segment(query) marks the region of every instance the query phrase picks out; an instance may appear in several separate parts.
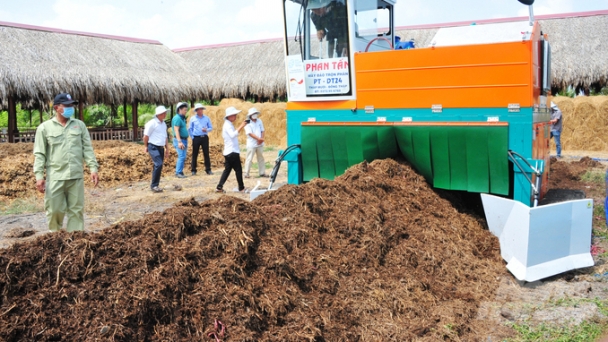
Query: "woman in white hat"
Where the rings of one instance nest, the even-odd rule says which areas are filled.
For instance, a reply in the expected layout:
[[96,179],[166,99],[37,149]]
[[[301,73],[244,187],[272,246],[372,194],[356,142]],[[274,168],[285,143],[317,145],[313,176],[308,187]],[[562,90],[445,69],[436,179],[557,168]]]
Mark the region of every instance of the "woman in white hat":
[[255,107],[249,109],[247,117],[251,120],[245,127],[245,132],[247,136],[247,145],[246,143],[247,151],[245,165],[245,178],[249,178],[251,166],[254,155],[258,156],[257,157],[259,177],[268,177],[265,173],[265,162],[263,154],[264,142],[264,136],[265,132],[262,120],[258,117],[260,113]]
[[225,168],[220,178],[220,180],[216,188],[216,192],[224,193],[223,186],[234,168],[238,184],[238,192],[246,192],[246,190],[243,182],[241,161],[240,160],[240,150],[238,140],[238,133],[244,128],[247,123],[244,120],[235,130],[233,123],[236,119],[237,115],[240,111],[233,107],[226,108],[225,121],[223,125],[222,136],[224,140],[224,146],[223,153],[225,160]]

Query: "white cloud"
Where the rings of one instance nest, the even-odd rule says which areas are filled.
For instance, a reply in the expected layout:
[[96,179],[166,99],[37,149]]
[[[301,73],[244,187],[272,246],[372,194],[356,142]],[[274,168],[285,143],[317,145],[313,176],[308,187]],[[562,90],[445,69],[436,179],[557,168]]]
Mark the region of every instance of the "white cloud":
[[244,0],[231,0],[223,2],[221,6],[217,6],[210,0],[202,2],[207,4],[193,4],[201,1],[197,0],[181,0],[173,10],[173,17],[186,18],[180,15],[188,11],[195,14],[186,16],[190,18],[184,26],[175,22],[171,22],[171,36],[160,40],[171,48],[177,48],[245,41],[281,37],[283,30],[283,23],[280,3],[273,4],[266,0],[256,0],[252,2]]
[[204,18],[211,19],[214,13],[222,10],[216,7],[214,1],[210,0],[179,0],[173,7],[171,13],[171,19],[188,25],[188,23],[196,22],[197,18]]
[[43,21],[43,25],[53,27],[71,30],[120,35],[124,35],[125,24],[129,18],[125,10],[117,8],[110,4],[100,4],[94,1],[86,0],[75,1],[71,0],[58,0],[52,7],[55,15],[52,19]]
[[[10,18],[10,13],[6,11],[0,10],[0,18]],[[5,21],[5,19],[2,19],[2,21]],[[6,21],[8,21],[7,19]]]
[[[426,22],[433,17],[435,13],[432,9],[433,6],[429,6],[428,1],[418,0],[411,0],[407,1],[401,1],[396,3],[395,8],[395,18],[396,26],[400,26],[417,25]],[[431,23],[437,21],[430,21]]]
[[138,38],[145,37],[156,40],[160,40],[166,33],[166,28],[169,23],[167,19],[159,14],[156,14],[151,17],[140,19],[138,27],[136,31],[134,31],[134,37]]
[[[540,0],[535,2],[533,6],[533,11],[535,15],[556,14],[560,13],[564,13],[575,12],[576,5],[574,0]],[[529,13],[529,9],[524,7],[518,11],[518,15],[523,16],[527,16]]]

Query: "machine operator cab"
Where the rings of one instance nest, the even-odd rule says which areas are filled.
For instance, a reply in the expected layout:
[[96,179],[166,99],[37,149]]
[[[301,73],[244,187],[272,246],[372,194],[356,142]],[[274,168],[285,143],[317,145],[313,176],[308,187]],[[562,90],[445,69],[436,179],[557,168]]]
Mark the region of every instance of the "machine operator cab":
[[394,0],[357,0],[353,1],[337,0],[284,0],[286,63],[288,96],[290,101],[317,101],[354,99],[355,89],[353,59],[353,52],[391,50],[394,44],[394,27],[393,14]]

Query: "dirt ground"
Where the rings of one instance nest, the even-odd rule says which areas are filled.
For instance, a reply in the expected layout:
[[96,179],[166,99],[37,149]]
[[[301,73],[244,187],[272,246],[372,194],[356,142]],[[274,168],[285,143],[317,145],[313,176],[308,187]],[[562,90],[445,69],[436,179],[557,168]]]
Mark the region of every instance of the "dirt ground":
[[[212,175],[205,175],[202,159],[200,155],[196,175],[191,177],[189,160],[184,169],[187,178],[181,179],[175,177],[175,151],[164,166],[160,185],[165,191],[161,193],[150,192],[151,162],[148,156],[142,152],[143,145],[116,141],[109,142],[95,142],[95,149],[100,167],[100,182],[98,188],[94,188],[87,177],[85,181],[85,230],[95,231],[123,221],[137,220],[152,212],[165,210],[178,201],[193,198],[199,202],[220,197],[214,190],[219,181],[223,168],[223,159],[220,146],[211,146]],[[40,212],[15,215],[0,215],[0,248],[5,248],[17,241],[30,240],[48,232],[44,212]],[[0,185],[0,193],[16,193],[15,198],[4,198],[7,205],[13,200],[23,198],[36,202],[38,208],[44,208],[44,195],[36,192],[32,174],[14,176]],[[25,169],[31,170],[31,144],[13,144],[13,148],[19,152],[13,158],[19,160],[19,166],[28,163]],[[251,178],[244,178],[245,187],[250,190],[254,188],[260,183],[260,189],[269,187],[269,179],[259,177],[255,160],[250,173]],[[243,194],[232,191],[238,186],[233,172],[224,186],[228,195],[247,200],[250,194]],[[275,164],[279,149],[270,147],[264,153],[267,174],[269,175]],[[274,184],[275,189],[287,183],[287,164],[283,162]],[[4,170],[9,165],[0,167],[0,172]],[[182,189],[176,191],[176,186]],[[242,163],[244,167],[244,157]]]
[[[608,298],[606,259],[607,242],[599,236],[593,237],[596,265],[532,283],[518,282],[509,274],[499,254],[498,241],[485,229],[485,220],[457,195],[433,191],[406,163],[387,160],[358,164],[334,182],[316,180],[300,187],[286,185],[286,166],[281,167],[276,190],[249,203],[247,195],[229,192],[223,197],[213,192],[222,168],[214,166],[214,176],[199,175],[180,180],[172,176],[172,166],[166,168],[160,184],[167,190],[159,195],[149,191],[149,179],[120,182],[112,178],[100,188],[86,188],[86,233],[47,234],[43,212],[0,216],[0,275],[0,339],[8,341],[34,340],[57,341],[165,341],[213,340],[208,335],[215,332],[222,341],[403,341],[407,340],[500,341],[514,334],[511,323],[576,325],[582,321],[606,319],[592,300]],[[551,165],[550,188],[581,190],[596,203],[603,203],[605,195],[603,184],[579,180],[585,170],[605,170],[606,163],[582,158],[586,153],[572,150]],[[268,180],[256,178],[255,170],[245,186],[267,185]],[[278,150],[266,151],[266,161],[273,164]],[[24,190],[21,195],[41,202],[43,197]],[[594,227],[605,230],[602,217],[594,217]],[[213,326],[216,319],[227,327],[223,334]],[[224,189],[230,190],[237,185],[232,174]],[[139,158],[123,156],[138,166]],[[592,157],[608,158],[594,151]],[[178,184],[183,190],[172,190]]]

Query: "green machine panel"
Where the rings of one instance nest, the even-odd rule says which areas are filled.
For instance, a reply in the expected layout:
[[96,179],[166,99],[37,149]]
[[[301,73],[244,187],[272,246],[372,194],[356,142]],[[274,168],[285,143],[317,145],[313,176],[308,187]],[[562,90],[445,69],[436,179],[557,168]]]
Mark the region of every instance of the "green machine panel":
[[370,162],[376,159],[392,158],[401,155],[407,160],[436,188],[508,195],[509,191],[509,167],[507,155],[508,145],[508,125],[504,123],[497,124],[469,123],[454,124],[426,123],[409,124],[401,123],[362,123],[358,124],[317,123],[301,125],[303,180],[309,181],[316,177],[331,179],[343,173],[349,167],[365,160]]

